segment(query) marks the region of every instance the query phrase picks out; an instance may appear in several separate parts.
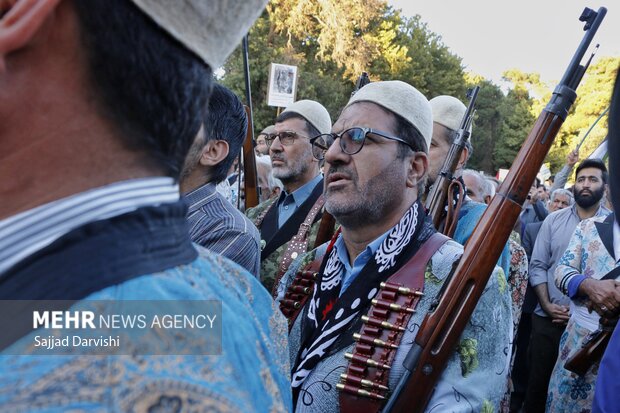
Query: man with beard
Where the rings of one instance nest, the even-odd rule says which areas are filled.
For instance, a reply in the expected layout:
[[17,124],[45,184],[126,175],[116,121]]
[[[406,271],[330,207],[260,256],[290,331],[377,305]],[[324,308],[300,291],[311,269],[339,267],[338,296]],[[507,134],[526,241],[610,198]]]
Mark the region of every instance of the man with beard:
[[607,179],[607,170],[601,159],[586,159],[577,168],[574,189],[575,204],[570,208],[566,208],[551,214],[544,220],[535,242],[530,267],[530,283],[534,290],[538,299],[538,304],[532,316],[532,330],[529,348],[530,369],[524,404],[524,412],[544,412],[547,400],[547,391],[554,364],[558,356],[558,347],[567,322],[570,316],[569,308],[570,300],[555,286],[555,272],[576,228],[582,220],[596,216],[603,218],[609,214],[608,210],[599,204],[604,192]]
[[599,159],[588,159],[581,163],[577,169],[575,188],[575,200],[578,205],[583,205],[591,218],[581,221],[577,226],[559,263],[555,272],[555,285],[570,298],[570,318],[560,341],[559,355],[552,374],[548,391],[547,405],[548,411],[577,412],[589,411],[593,402],[594,387],[598,370],[598,362],[592,365],[582,377],[565,369],[564,364],[582,345],[587,336],[599,327],[600,314],[610,317],[617,313],[620,303],[620,290],[614,275],[611,279],[601,279],[619,264],[615,258],[613,229],[614,214],[592,216],[597,210],[607,184],[607,169]]
[[302,100],[294,103],[285,109],[276,120],[273,133],[265,137],[271,159],[273,176],[282,182],[284,189],[278,197],[274,197],[247,211],[247,216],[254,221],[261,234],[261,264],[260,273],[261,281],[268,291],[272,291],[290,263],[300,255],[313,248],[319,228],[322,209],[324,200],[321,196],[323,191],[323,181],[318,160],[313,157],[310,139],[331,130],[331,119],[326,109],[318,101]]
[[[432,138],[429,150],[429,163],[428,180],[425,192],[426,197],[438,177],[444,162],[455,139],[463,117],[467,108],[460,100],[452,96],[442,95],[430,100],[433,119]],[[466,196],[458,213],[458,220],[453,239],[462,245],[466,243],[486,208],[486,203],[473,201],[470,197]],[[454,173],[455,178],[459,180],[465,189],[465,196],[467,191],[462,175],[464,168],[473,151],[471,136],[465,145]],[[504,249],[498,263],[507,275],[510,268],[510,252],[507,244]],[[459,195],[454,193],[448,195],[448,202],[452,202],[456,205]]]
[[[421,322],[463,250],[461,245],[436,232],[419,199],[428,171],[428,148],[432,133],[432,115],[428,100],[412,86],[400,81],[386,81],[367,84],[352,97],[333,128],[334,133],[318,136],[313,141],[315,155],[326,162],[325,188],[326,208],[342,226],[331,242],[310,252],[293,264],[279,285],[278,300],[291,325],[290,340],[293,390],[297,412],[325,412],[350,411],[376,411],[403,373],[403,359],[410,349]],[[427,407],[427,411],[496,411],[505,388],[505,380],[489,380],[489,377],[506,372],[511,336],[511,318],[508,291],[504,274],[496,268],[443,374]],[[423,298],[415,292],[424,289]]]

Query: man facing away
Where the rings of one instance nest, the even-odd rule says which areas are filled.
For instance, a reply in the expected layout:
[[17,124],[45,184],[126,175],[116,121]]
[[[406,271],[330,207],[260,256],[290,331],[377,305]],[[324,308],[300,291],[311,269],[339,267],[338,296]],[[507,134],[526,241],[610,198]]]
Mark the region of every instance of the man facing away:
[[[555,286],[555,271],[568,245],[574,231],[581,221],[594,216],[604,217],[610,212],[599,204],[605,187],[602,175],[606,173],[605,165],[599,160],[588,160],[581,162],[576,171],[576,182],[574,188],[575,204],[571,207],[554,212],[544,220],[535,242],[530,267],[530,282],[538,299],[538,304],[532,316],[532,330],[529,347],[530,361],[530,371],[524,404],[524,412],[544,412],[547,399],[547,390],[553,367],[557,358],[561,338],[570,315],[569,308],[570,299]],[[598,182],[591,182],[583,178],[592,174],[598,176]]]
[[[287,107],[276,120],[274,133],[266,139],[271,159],[273,176],[282,182],[284,189],[279,196],[264,202],[246,212],[247,216],[252,220],[261,232],[261,281],[268,291],[273,291],[276,282],[283,275],[291,261],[314,246],[322,215],[323,197],[323,178],[319,171],[319,162],[313,157],[310,139],[322,133],[328,133],[331,129],[331,120],[328,112],[320,103],[309,100],[300,100]],[[297,237],[294,243],[289,243],[293,237]]]
[[[189,410],[212,411],[288,410],[290,406],[285,337],[272,341],[286,326],[268,296],[252,276],[240,267],[191,244],[186,221],[187,208],[179,198],[178,178],[185,157],[201,125],[211,88],[212,69],[220,66],[264,7],[264,1],[187,1],[173,5],[162,0],[0,1],[0,177],[0,275],[0,300],[24,300],[21,305],[36,307],[39,300],[68,300],[74,308],[105,299],[123,307],[125,300],[216,300],[222,305],[221,355],[151,356],[138,352],[111,356],[79,356],[75,348],[66,355],[31,356],[34,331],[16,331],[14,321],[0,315],[3,344],[12,339],[0,357],[0,411],[132,411]],[[180,354],[203,340],[182,328],[171,342],[175,354]]]
[[246,135],[247,125],[247,117],[243,106],[237,97],[231,91],[215,83],[204,120],[204,126],[191,147],[181,174],[181,190],[189,206],[188,217],[190,236],[192,241],[239,264],[257,277],[259,276],[260,260],[260,235],[252,222],[220,194],[216,189],[217,184],[226,180],[226,175],[234,160],[238,155]]
[[598,328],[600,313],[608,317],[617,313],[620,303],[620,291],[618,287],[618,276],[613,276],[609,279],[602,279],[618,265],[614,250],[614,214],[592,214],[603,206],[598,206],[605,190],[607,182],[607,170],[601,159],[585,159],[576,170],[575,195],[576,203],[586,206],[592,218],[583,220],[577,225],[564,253],[561,257],[555,272],[555,285],[570,298],[570,318],[560,341],[559,354],[549,384],[547,400],[547,411],[577,412],[590,411],[592,405],[598,368],[598,362],[592,365],[582,377],[563,368],[566,362],[581,346],[587,336]]
[[[338,412],[354,398],[360,411],[378,408],[379,397],[387,397],[403,373],[402,364],[422,320],[462,251],[461,245],[436,233],[419,199],[428,170],[427,149],[431,142],[432,118],[430,106],[426,98],[412,86],[400,81],[371,82],[353,96],[334,125],[332,134],[323,135],[314,140],[316,156],[326,162],[325,186],[326,208],[341,225],[341,231],[330,242],[310,252],[292,265],[280,283],[278,298],[292,325],[290,334],[293,390],[296,400],[295,412]],[[489,380],[489,376],[506,371],[509,350],[511,315],[505,276],[497,267],[480,301],[427,406],[427,411],[495,411],[505,388],[505,380]],[[409,302],[416,312],[389,305],[400,299],[410,300],[412,296],[390,293],[397,272],[415,256],[419,271],[407,271],[407,285],[424,286],[424,297]],[[373,340],[377,337],[389,336],[393,330],[398,332],[384,344]],[[372,380],[372,387],[361,387],[362,380]],[[313,293],[303,289],[315,282]],[[374,357],[381,361],[380,365],[368,359]],[[318,266],[316,279],[312,274]]]

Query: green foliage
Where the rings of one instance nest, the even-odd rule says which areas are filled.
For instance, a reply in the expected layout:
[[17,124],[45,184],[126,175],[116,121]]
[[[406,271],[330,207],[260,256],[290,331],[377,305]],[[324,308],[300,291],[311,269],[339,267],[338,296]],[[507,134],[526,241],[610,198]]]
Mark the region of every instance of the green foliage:
[[536,121],[530,110],[532,102],[527,91],[520,88],[516,88],[509,91],[507,95],[499,107],[502,120],[499,138],[494,148],[493,153],[494,162],[497,169],[502,168],[510,168],[515,157],[529,133],[533,124]]
[[[609,105],[613,86],[616,73],[620,64],[620,57],[602,57],[588,69],[577,91],[578,96],[567,118],[552,145],[546,160],[553,174],[558,171],[566,161],[567,154],[577,146],[597,117],[602,114]],[[504,73],[504,78],[512,83],[514,88],[526,89],[533,98],[531,102],[530,113],[537,117],[549,101],[554,85],[548,85],[542,82],[539,75],[535,73],[524,73],[515,68]],[[605,116],[592,131],[584,143],[580,151],[580,158],[584,160],[604,139],[607,132],[607,117]]]
[[[454,54],[443,44],[441,36],[430,31],[420,16],[404,17],[382,0],[325,0],[317,1],[295,0],[271,0],[266,9],[250,31],[250,65],[255,132],[274,122],[277,109],[266,104],[270,62],[298,65],[298,86],[296,99],[313,99],[322,103],[335,121],[350,96],[355,80],[361,71],[367,71],[372,81],[398,79],[412,84],[429,98],[439,95],[452,95],[465,102],[465,88],[477,84],[481,85],[472,140],[475,150],[467,166],[494,175],[499,168],[509,168],[532,126],[551,96],[552,87],[542,82],[538,74],[512,69],[504,72],[504,79],[512,84],[512,88],[505,93],[496,85],[480,76],[463,72],[461,58]],[[551,171],[556,173],[565,161],[566,154],[575,146],[593,121],[608,106],[615,73],[620,63],[620,58],[602,58],[589,69],[579,89],[576,104],[547,156]],[[245,100],[242,52],[240,46],[226,62],[221,82]],[[588,138],[581,151],[582,159],[601,142],[607,132],[605,118]]]
[[480,170],[492,175],[497,169],[492,155],[497,141],[499,140],[502,123],[502,116],[498,104],[505,98],[498,86],[489,81],[477,76],[468,75],[470,86],[479,85],[481,88],[478,94],[476,105],[477,110],[473,128],[471,140],[474,151],[468,163],[468,167],[476,170]]
[[[449,51],[439,36],[431,32],[419,17],[404,18],[383,0],[362,1],[358,0],[328,0],[319,2],[296,0],[272,0],[265,11],[250,31],[250,66],[255,132],[273,123],[276,117],[276,108],[266,106],[269,66],[272,62],[298,66],[298,86],[296,99],[312,99],[321,102],[328,110],[334,122],[350,97],[356,77],[363,71],[368,71],[372,81],[398,79],[411,83],[429,98],[441,94],[450,94],[464,99],[465,85],[460,58]],[[221,82],[241,97],[245,96],[242,53],[240,46],[226,62]]]
[[[577,146],[596,119],[609,107],[614,81],[620,62],[620,57],[602,57],[588,69],[577,91],[578,96],[572,110],[561,129],[551,149],[547,159],[552,166],[552,171],[557,170],[564,164],[568,153]],[[586,139],[580,151],[580,158],[584,159],[603,141],[607,133],[607,116],[604,116]]]

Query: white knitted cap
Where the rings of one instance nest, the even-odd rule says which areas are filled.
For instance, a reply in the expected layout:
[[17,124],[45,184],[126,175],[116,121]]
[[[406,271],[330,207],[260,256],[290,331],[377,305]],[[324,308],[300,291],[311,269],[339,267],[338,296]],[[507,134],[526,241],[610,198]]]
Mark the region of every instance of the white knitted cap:
[[259,135],[262,134],[273,134],[275,131],[275,126],[273,125],[269,125],[262,130]]
[[164,30],[186,47],[197,55],[214,70],[221,66],[233,50],[239,45],[242,38],[263,10],[268,0],[135,0],[131,0],[134,4],[152,19]]
[[414,87],[402,81],[395,80],[391,81],[372,82],[363,87],[352,96],[347,105],[347,107],[356,102],[360,102],[365,101],[374,103],[394,113],[399,115],[416,127],[423,137],[426,143],[428,150],[432,137],[432,116],[431,107],[426,97]]
[[[433,114],[433,121],[455,131],[459,129],[464,115],[467,109],[467,107],[458,99],[452,96],[442,95],[443,96],[438,96],[430,100]],[[471,125],[469,131],[471,134]]]
[[301,100],[293,103],[287,107],[282,113],[289,112],[293,112],[299,115],[305,119],[317,129],[322,134],[327,134],[331,132],[332,122],[329,114],[326,108],[318,102],[311,100]]

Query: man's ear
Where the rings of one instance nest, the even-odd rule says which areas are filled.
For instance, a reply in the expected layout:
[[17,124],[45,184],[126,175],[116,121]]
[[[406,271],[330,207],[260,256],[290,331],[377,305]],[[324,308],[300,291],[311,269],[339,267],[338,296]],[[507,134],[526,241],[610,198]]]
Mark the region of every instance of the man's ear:
[[407,187],[413,188],[417,187],[418,183],[425,179],[427,175],[429,166],[428,157],[424,152],[416,152],[408,159],[407,168],[407,182],[406,180]]
[[0,69],[4,68],[4,60],[6,55],[24,47],[30,42],[41,27],[54,10],[61,0],[0,0],[0,35]]
[[469,156],[469,151],[466,146],[462,151],[460,155],[459,161],[457,166],[457,170],[462,169],[464,168]]
[[217,165],[223,161],[228,155],[229,151],[229,146],[227,141],[223,140],[210,140],[203,148],[199,163],[204,166],[213,166]]

